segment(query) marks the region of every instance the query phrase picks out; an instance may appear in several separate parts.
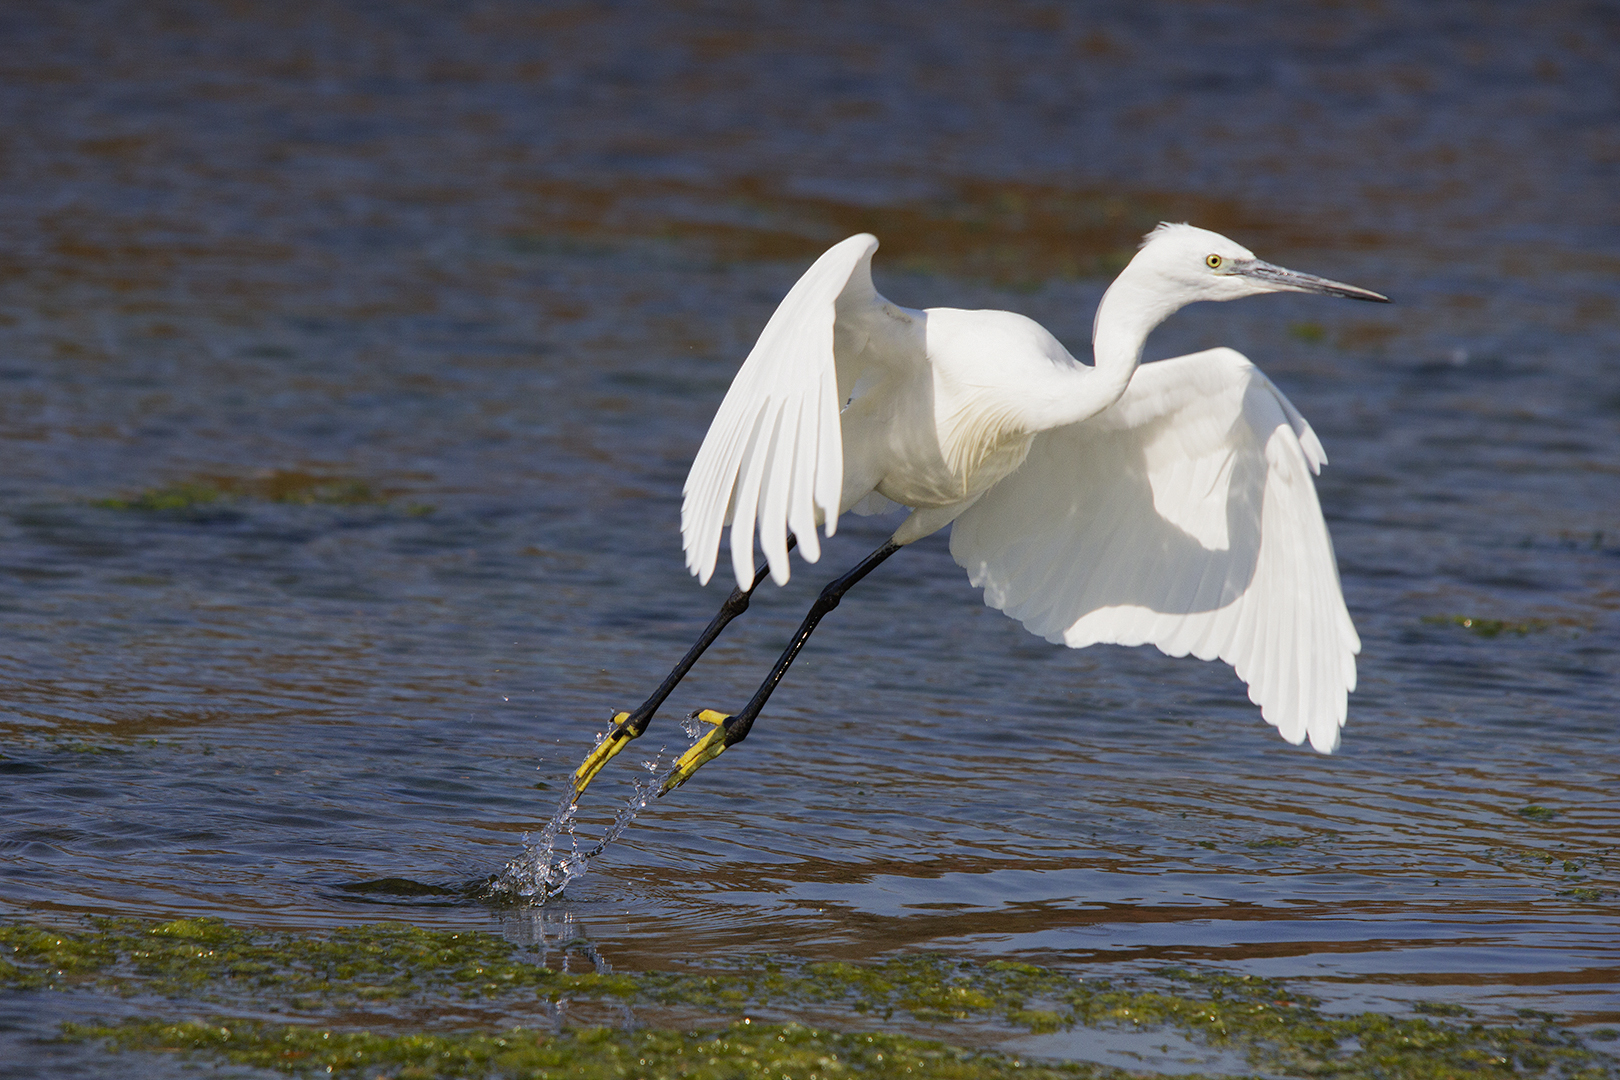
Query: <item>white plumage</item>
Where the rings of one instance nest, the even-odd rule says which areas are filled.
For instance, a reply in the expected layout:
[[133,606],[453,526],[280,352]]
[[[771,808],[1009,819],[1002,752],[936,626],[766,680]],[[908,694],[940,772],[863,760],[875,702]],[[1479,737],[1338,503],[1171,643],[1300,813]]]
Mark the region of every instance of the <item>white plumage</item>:
[[1140,367],[1120,400],[1090,420],[1039,434],[1024,464],[955,521],[951,552],[991,605],[1048,640],[1077,648],[1096,643],[1153,644],[1169,655],[1225,660],[1250,687],[1250,697],[1289,742],[1332,751],[1345,718],[1360,644],[1342,599],[1331,545],[1310,477],[1326,460],[1313,431],[1267,378],[1233,349],[1216,349]]
[[1299,290],[1382,302],[1376,293],[1271,266],[1226,237],[1186,225],[1161,225],[1107,291],[1094,322],[1094,365],[1081,364],[1040,324],[1011,312],[902,308],[876,293],[869,274],[876,238],[856,235],[825,252],[787,294],[739,371],[698,453],[685,487],[682,530],[688,568],[706,584],[715,569],[722,530],[730,525],[733,570],[740,588],[751,587],[755,531],[775,582],[789,580],[789,534],[810,563],[820,558],[815,524],[832,536],[841,511],[890,501],[913,509],[892,540],[905,545],[954,522],[950,551],[989,603],[1054,643],[1153,644],[1168,653],[1231,663],[1265,718],[1290,742],[1330,752],[1337,746],[1360,645],[1342,598],[1330,540],[1310,478],[1327,460],[1314,432],[1279,390],[1241,354],[1222,348],[1139,366],[1142,346],[1153,327],[1186,303]]

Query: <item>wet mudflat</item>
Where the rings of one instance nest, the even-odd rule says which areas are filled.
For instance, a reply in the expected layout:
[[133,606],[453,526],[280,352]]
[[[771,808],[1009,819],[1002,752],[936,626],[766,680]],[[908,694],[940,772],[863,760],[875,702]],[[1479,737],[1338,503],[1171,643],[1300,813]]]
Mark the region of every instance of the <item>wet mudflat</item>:
[[[84,917],[192,918],[317,935],[388,919],[439,932],[483,931],[625,973],[755,963],[763,955],[869,963],[920,953],[1035,964],[1075,979],[1141,979],[1167,966],[1276,979],[1342,1013],[1460,1007],[1507,1022],[1531,1008],[1589,1036],[1620,1024],[1620,585],[1620,264],[1618,26],[1603,7],[1432,5],[1402,13],[1324,5],[1163,5],[1127,17],[1082,7],[865,5],[810,14],[660,6],[235,7],[13,4],[0,18],[0,865],[0,915],[17,924],[82,929]],[[1282,297],[1187,309],[1154,335],[1150,358],[1226,343],[1254,358],[1313,423],[1331,459],[1318,484],[1364,653],[1342,751],[1329,759],[1278,742],[1227,669],[1140,650],[1053,648],[981,604],[937,536],[894,558],[828,618],[748,741],[651,809],[544,909],[489,902],[474,889],[519,852],[608,715],[641,701],[722,599],[684,575],[677,532],[680,482],[716,404],[774,303],[816,253],[854,230],[878,233],[878,287],[902,304],[1005,307],[1035,316],[1083,356],[1096,300],[1141,233],[1165,217],[1226,231],[1265,258],[1389,292],[1391,309]],[[637,745],[596,782],[579,818],[583,844],[611,823],[641,759],[682,750],[681,712],[741,705],[824,580],[878,544],[893,522],[850,518],[818,565],[759,595]],[[1086,1025],[1060,1034],[998,1033],[1032,1054],[1174,1070],[1174,1056],[1097,1042]],[[8,1046],[53,1034],[72,994],[19,988],[5,1002]],[[123,1057],[120,1067],[170,1069],[159,1056]]]

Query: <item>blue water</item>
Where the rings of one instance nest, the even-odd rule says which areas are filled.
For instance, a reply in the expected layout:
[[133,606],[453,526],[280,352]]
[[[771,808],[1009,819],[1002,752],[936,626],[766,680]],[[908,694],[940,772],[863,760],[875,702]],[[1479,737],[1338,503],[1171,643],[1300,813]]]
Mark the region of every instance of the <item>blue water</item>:
[[[1287,296],[1187,309],[1153,337],[1150,356],[1228,343],[1255,359],[1312,422],[1331,458],[1318,484],[1364,653],[1342,750],[1330,759],[1279,742],[1227,668],[1114,647],[1064,651],[984,608],[936,536],[891,559],[826,620],[747,741],[643,815],[547,908],[621,971],[760,952],[861,959],[904,948],[1026,958],[1100,975],[1184,962],[1297,978],[1338,1008],[1453,1000],[1492,1014],[1533,1006],[1583,1026],[1620,1020],[1620,217],[1620,114],[1615,13],[1607,6],[1431,3],[1383,10],[1325,4],[925,5],[895,1],[820,9],[363,5],[32,4],[0,15],[0,916],[71,924],[82,914],[213,914],[246,925],[322,928],[380,918],[529,935],[539,914],[477,898],[552,813],[564,779],[612,714],[644,698],[723,599],[685,575],[676,532],[680,483],[720,395],[776,301],[816,252],[859,224],[884,236],[877,283],[901,304],[1009,307],[1037,318],[1082,355],[1108,266],[1015,221],[1032,199],[1127,223],[1173,213],[1229,233],[1270,260],[1389,293],[1390,309]],[[681,713],[745,701],[824,580],[877,546],[891,522],[852,518],[785,590],[768,586],[582,806],[581,843],[608,829],[642,757],[682,750]],[[369,500],[302,505],[252,496],[294,471],[367,484]],[[181,511],[105,506],[174,483],[223,477],[248,494]],[[55,1024],[24,1002],[8,1030]]]

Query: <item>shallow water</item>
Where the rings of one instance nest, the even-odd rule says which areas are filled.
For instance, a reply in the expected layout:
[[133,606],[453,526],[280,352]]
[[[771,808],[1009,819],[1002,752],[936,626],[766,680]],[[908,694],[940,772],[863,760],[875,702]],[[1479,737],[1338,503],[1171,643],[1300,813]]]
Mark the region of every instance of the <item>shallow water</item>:
[[[385,918],[533,936],[538,920],[568,918],[605,961],[626,970],[761,953],[862,959],[900,948],[1025,958],[1100,975],[1184,962],[1296,978],[1344,1009],[1441,999],[1495,1013],[1544,1008],[1580,1025],[1620,1021],[1620,585],[1620,118],[1614,69],[1620,26],[1602,6],[1429,4],[1416,11],[1303,4],[1165,4],[1125,16],[1077,7],[867,4],[807,15],[631,4],[572,8],[318,5],[296,19],[271,6],[9,5],[0,29],[0,604],[0,915],[37,920],[206,913],[244,924],[321,927]],[[1392,294],[1391,309],[1282,296],[1184,311],[1154,336],[1151,356],[1231,343],[1255,359],[1313,423],[1331,457],[1319,486],[1364,652],[1342,751],[1328,758],[1280,743],[1227,668],[1121,648],[1055,649],[980,604],[937,536],[887,562],[824,623],[748,741],[648,811],[543,913],[472,896],[552,813],[562,781],[613,712],[639,703],[723,599],[683,573],[676,518],[685,468],[732,373],[780,295],[821,247],[860,227],[879,232],[878,286],[900,303],[1015,308],[1082,351],[1106,277],[1160,214],[1225,229],[1269,259]],[[882,541],[885,521],[852,518],[785,590],[766,589],[584,803],[581,838],[599,836],[629,795],[636,760],[682,749],[681,712],[745,701],[822,582]],[[185,509],[132,508],[140,493],[202,481],[226,494]]]

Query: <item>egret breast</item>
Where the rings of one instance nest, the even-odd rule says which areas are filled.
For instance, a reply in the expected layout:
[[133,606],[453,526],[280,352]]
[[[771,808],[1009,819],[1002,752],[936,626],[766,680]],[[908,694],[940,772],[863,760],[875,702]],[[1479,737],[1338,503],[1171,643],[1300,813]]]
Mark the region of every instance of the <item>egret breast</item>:
[[911,507],[940,507],[952,505],[982,493],[1017,469],[1027,457],[1034,436],[1021,434],[1004,438],[993,444],[980,444],[969,454],[950,454],[950,448],[935,444],[930,453],[908,456],[908,468],[892,469],[875,489],[885,497]]

